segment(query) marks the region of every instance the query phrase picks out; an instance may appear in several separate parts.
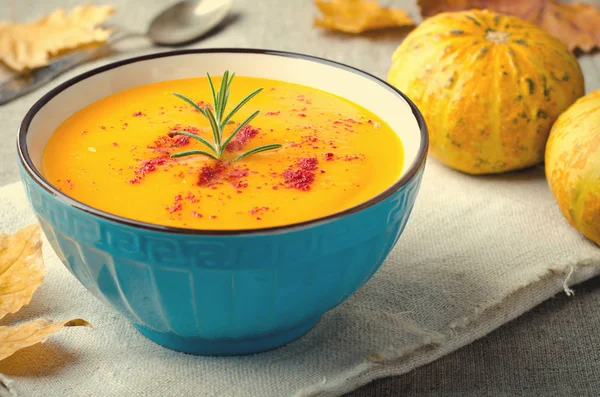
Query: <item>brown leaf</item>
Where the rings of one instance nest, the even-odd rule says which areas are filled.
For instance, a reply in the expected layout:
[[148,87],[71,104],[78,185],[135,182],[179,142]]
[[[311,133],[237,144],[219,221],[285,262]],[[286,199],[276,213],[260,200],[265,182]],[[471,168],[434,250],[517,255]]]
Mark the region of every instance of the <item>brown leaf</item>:
[[45,270],[42,257],[42,242],[40,236],[40,228],[38,224],[34,224],[21,229],[11,236],[0,232],[0,319],[10,313],[14,313],[29,303],[35,290],[40,286],[45,275]]
[[414,26],[415,24],[406,11],[399,9],[390,9],[382,7],[377,1],[357,0],[315,0],[315,4],[323,15],[323,18],[315,18],[314,25],[326,29],[335,30],[347,33],[358,34],[367,31],[394,27],[407,26]]
[[21,71],[47,65],[50,57],[66,50],[71,50],[82,46],[106,41],[111,31],[95,27],[106,20],[114,11],[113,6],[94,6],[90,4],[76,7],[68,14],[61,8],[36,21],[25,23],[0,23],[0,60],[9,67],[17,71]]
[[0,360],[7,358],[19,350],[45,341],[51,335],[59,331],[61,328],[71,326],[91,326],[88,322],[82,319],[76,319],[54,323],[45,319],[39,319],[14,327],[4,326],[0,326]]
[[600,10],[589,4],[579,3],[563,4],[556,0],[418,0],[423,17],[429,17],[441,12],[452,11],[460,11],[474,8],[481,9],[489,9],[501,13],[515,16],[538,25],[549,33],[562,40],[570,50],[580,49],[587,52],[600,47]]

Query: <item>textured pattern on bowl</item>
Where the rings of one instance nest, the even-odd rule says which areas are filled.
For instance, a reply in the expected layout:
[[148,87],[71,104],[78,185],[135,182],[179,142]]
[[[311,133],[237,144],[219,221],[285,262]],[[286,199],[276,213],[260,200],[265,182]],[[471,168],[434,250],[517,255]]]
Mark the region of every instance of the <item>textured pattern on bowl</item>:
[[[170,348],[191,353],[216,355],[252,353],[278,347],[302,335],[313,327],[324,313],[341,303],[375,273],[399,238],[407,222],[417,194],[425,162],[425,153],[418,154],[402,180],[375,200],[343,213],[293,226],[246,232],[215,233],[150,226],[105,215],[60,194],[39,177],[20,152],[22,177],[29,199],[54,250],[74,276],[94,295],[123,314],[145,335],[156,342]],[[20,140],[20,151],[33,142],[26,145]],[[421,142],[420,149],[427,146]]]
[[152,339],[168,347],[195,353],[212,354],[243,353],[272,348],[296,338],[311,328],[325,312],[338,305],[373,275],[396,242],[407,222],[420,182],[421,172],[393,196],[366,210],[312,227],[266,235],[234,236],[200,236],[159,232],[135,228],[103,219],[66,205],[24,176],[27,193],[51,245],[67,267],[90,292],[122,313]]

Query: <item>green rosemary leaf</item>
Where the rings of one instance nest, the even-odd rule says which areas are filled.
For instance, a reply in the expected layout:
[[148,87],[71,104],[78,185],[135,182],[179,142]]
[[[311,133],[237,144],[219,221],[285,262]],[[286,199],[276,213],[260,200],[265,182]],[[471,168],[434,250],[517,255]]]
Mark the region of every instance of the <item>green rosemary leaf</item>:
[[235,72],[233,72],[230,77],[228,82],[228,86],[230,86],[235,75]]
[[215,147],[216,153],[219,157],[221,154],[221,139],[220,141],[221,135],[220,130],[214,115],[211,109],[207,109],[207,117],[210,123],[214,141],[215,143]]
[[173,154],[169,157],[174,158],[178,158],[193,155],[205,155],[216,160],[219,160],[219,158],[212,154],[208,152],[199,150],[189,150],[191,151],[186,151],[178,153]]
[[239,125],[229,136],[225,141],[223,144],[222,149],[225,149],[229,143],[241,129],[245,126],[261,112],[257,111],[252,114]]
[[241,159],[250,155],[266,151],[277,149],[283,146],[280,144],[269,144],[263,146],[257,147],[246,152],[240,155],[233,160],[233,162],[235,162]]
[[226,93],[224,101],[220,110],[221,110],[221,114],[220,114],[218,119],[217,120],[218,126],[219,124],[220,137],[220,141],[224,140],[223,139],[224,126],[220,123],[220,121],[222,118],[223,113],[226,107],[230,92],[229,89],[228,89]]
[[210,77],[209,73],[206,73],[208,80],[210,88],[213,101],[213,106],[215,106],[215,110],[216,110],[217,100],[217,98],[215,94],[215,91],[211,76]]
[[171,137],[175,135],[184,135],[199,141],[211,149],[211,151],[217,154],[215,148],[207,141],[201,137],[197,135],[183,131],[173,131],[175,132],[170,132],[168,135]]
[[228,101],[230,93],[229,87],[226,92],[225,98],[223,102],[222,110],[221,115],[221,120],[223,115],[223,114],[227,106]]
[[191,105],[202,114],[206,117],[207,117],[205,110],[203,109],[193,101],[189,98],[181,94],[177,93],[173,93],[175,96],[185,101]]
[[226,70],[223,75],[220,86],[220,91],[218,95],[219,110],[217,112],[216,110],[217,121],[221,122],[223,110],[225,102],[226,94],[228,87],[229,71]]
[[222,121],[221,126],[222,127],[227,124],[232,116],[243,106],[251,99],[263,90],[262,88],[259,88],[247,96],[229,113],[226,118]]

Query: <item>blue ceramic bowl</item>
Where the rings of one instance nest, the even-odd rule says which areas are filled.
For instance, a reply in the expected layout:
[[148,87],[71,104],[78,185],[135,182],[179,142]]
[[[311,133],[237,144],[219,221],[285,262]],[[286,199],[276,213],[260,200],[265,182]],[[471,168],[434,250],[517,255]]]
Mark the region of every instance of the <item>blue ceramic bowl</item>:
[[[309,331],[325,313],[343,302],[375,273],[399,238],[407,222],[416,197],[425,163],[428,143],[425,123],[415,105],[404,95],[383,81],[357,69],[327,60],[299,54],[262,50],[213,49],[169,52],[130,59],[100,67],[65,82],[41,98],[26,115],[19,132],[18,149],[22,178],[31,204],[53,249],[73,275],[95,296],[121,313],[144,335],[156,343],[175,350],[201,355],[234,355],[258,352],[282,346]],[[42,151],[50,135],[62,121],[79,109],[103,97],[130,87],[168,79],[192,77],[209,72],[218,76],[224,69],[235,70],[238,75],[270,78],[317,87],[349,99],[374,111],[398,133],[405,146],[405,168],[398,181],[377,196],[353,208],[321,218],[287,226],[253,230],[226,231],[196,230],[159,226],[120,217],[92,208],[61,193],[46,180],[41,171]]]

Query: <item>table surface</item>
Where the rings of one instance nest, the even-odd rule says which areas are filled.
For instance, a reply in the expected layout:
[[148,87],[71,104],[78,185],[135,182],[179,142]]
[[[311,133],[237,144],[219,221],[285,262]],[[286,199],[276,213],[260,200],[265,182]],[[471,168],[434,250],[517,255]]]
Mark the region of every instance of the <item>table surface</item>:
[[[347,397],[434,396],[530,395],[535,396],[598,396],[600,392],[600,277],[575,287],[575,295],[571,297],[561,294],[482,339],[429,365],[402,376],[378,380],[351,393]],[[315,9],[309,0],[265,0],[259,1],[237,0],[227,24],[210,36],[187,47],[247,47],[275,49],[306,53],[339,61],[355,66],[381,77],[385,77],[393,51],[403,37],[402,31],[354,37],[320,31],[311,25]],[[0,165],[0,186],[18,180],[14,141],[19,124],[26,110],[44,93],[57,84],[85,70],[114,60],[169,49],[152,47],[147,41],[135,39],[120,45],[111,59],[100,59],[71,71],[47,86],[14,102],[0,108]],[[152,15],[172,1],[160,0],[106,0],[93,2],[113,4],[119,8],[113,22],[128,29],[141,31]],[[70,7],[82,1],[48,0],[5,0],[6,6],[0,7],[0,20],[13,19],[23,21],[40,16],[59,6]],[[600,88],[600,54],[580,56],[579,60],[585,73],[587,91]],[[413,0],[392,0],[384,3],[405,8],[414,15],[418,14]]]

